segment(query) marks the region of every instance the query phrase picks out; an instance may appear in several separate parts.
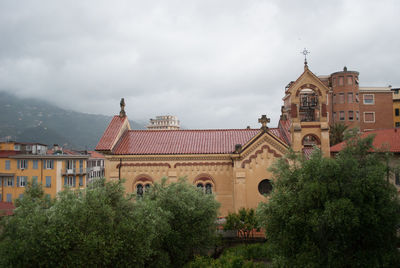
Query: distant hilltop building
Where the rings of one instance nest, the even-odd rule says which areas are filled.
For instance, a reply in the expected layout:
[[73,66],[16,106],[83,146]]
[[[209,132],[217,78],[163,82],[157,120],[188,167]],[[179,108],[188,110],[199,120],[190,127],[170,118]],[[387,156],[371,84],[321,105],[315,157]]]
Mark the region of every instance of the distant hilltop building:
[[154,119],[150,119],[150,122],[148,126],[147,127],[148,130],[179,130],[180,128],[180,123],[177,117],[176,116],[168,115],[164,115],[162,116],[156,116],[156,118]]

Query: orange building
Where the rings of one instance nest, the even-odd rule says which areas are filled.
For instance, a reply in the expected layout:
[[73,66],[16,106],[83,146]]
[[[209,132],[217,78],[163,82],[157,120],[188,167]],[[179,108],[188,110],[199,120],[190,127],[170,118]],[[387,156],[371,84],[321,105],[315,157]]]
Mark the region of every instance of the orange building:
[[400,126],[400,88],[392,88],[393,96],[393,111],[394,127],[399,128]]
[[261,129],[222,129],[200,130],[131,130],[124,108],[125,103],[121,100],[121,110],[119,115],[114,116],[95,149],[105,155],[105,177],[111,180],[125,179],[125,189],[131,193],[144,194],[146,188],[166,177],[169,182],[174,182],[181,177],[186,177],[189,182],[196,186],[207,194],[213,193],[221,204],[220,215],[224,216],[241,208],[255,208],[260,202],[265,200],[264,194],[268,193],[272,188],[272,174],[268,169],[276,160],[284,155],[291,146],[296,151],[309,154],[313,145],[320,147],[324,155],[329,156],[329,128],[327,116],[327,98],[330,89],[316,76],[311,72],[305,63],[304,71],[298,79],[284,90],[284,106],[282,110],[282,115],[277,128],[268,128],[269,119],[264,115],[258,120],[261,124]]
[[56,146],[51,150],[48,151],[46,145],[37,143],[0,142],[0,202],[12,202],[23,195],[27,183],[41,183],[45,193],[53,197],[66,186],[77,189],[82,188],[86,186],[87,169],[86,164],[89,155],[77,152],[64,150]]

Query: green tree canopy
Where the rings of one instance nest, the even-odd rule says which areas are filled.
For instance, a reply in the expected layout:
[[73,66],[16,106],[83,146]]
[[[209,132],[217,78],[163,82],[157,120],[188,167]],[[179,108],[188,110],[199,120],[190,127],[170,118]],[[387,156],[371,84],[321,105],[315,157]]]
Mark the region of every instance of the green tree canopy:
[[369,152],[372,146],[373,136],[365,139],[354,138],[348,142],[348,146],[335,159],[323,158],[318,150],[308,160],[291,153],[284,159],[279,160],[272,170],[276,180],[275,186],[268,203],[260,203],[257,213],[266,230],[266,234],[274,254],[274,262],[281,267],[394,267],[399,260],[399,254],[396,248],[396,229],[399,225],[400,206],[398,197],[393,185],[385,180],[386,165],[381,162],[376,154]]
[[214,243],[215,227],[218,205],[213,195],[207,195],[199,191],[192,185],[182,180],[177,183],[167,184],[157,184],[142,198],[126,195],[122,182],[107,182],[103,179],[96,181],[84,190],[73,191],[68,189],[60,193],[55,201],[46,198],[40,185],[28,185],[23,198],[17,201],[14,216],[3,217],[0,228],[0,267],[29,267],[33,266],[68,267],[115,267],[152,267],[181,266],[193,257],[194,253],[198,253],[209,248]]
[[229,213],[227,217],[226,218],[226,222],[223,227],[224,227],[224,230],[236,230],[239,238],[245,239],[249,239],[253,233],[254,229],[259,229],[258,226],[254,208],[248,209],[242,208],[240,209],[239,209],[238,213]]
[[187,182],[183,177],[178,182],[167,184],[164,178],[161,184],[155,184],[146,196],[145,193],[142,203],[155,203],[155,206],[170,214],[168,218],[169,232],[160,237],[160,248],[159,253],[165,258],[155,258],[164,260],[163,267],[167,266],[165,256],[168,257],[171,266],[176,267],[181,267],[193,258],[195,254],[198,254],[206,252],[215,245],[216,233],[216,223],[219,204],[215,199],[214,195],[210,194],[206,194]]

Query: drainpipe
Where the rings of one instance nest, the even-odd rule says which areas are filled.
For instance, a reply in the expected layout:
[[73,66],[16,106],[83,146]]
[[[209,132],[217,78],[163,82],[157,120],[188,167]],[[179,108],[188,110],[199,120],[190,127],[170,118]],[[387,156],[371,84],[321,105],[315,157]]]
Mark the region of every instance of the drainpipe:
[[122,162],[122,158],[120,158],[119,171],[119,182],[121,179],[121,170]]
[[3,202],[4,194],[4,178],[2,177],[1,179],[0,177],[1,181],[2,192],[1,197],[1,202]]

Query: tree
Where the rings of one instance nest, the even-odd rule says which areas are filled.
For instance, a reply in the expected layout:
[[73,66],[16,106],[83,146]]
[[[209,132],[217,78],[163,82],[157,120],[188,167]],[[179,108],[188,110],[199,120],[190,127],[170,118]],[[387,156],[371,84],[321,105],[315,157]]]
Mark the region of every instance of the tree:
[[345,133],[348,127],[348,126],[342,123],[334,123],[334,124],[330,126],[329,136],[330,140],[330,145],[332,146],[337,144],[343,141],[345,137]]
[[19,267],[26,266],[125,266],[143,267],[154,253],[153,247],[161,233],[165,233],[167,228],[166,213],[151,204],[136,204],[126,197],[121,182],[115,183],[107,182],[103,179],[97,181],[84,191],[76,191],[68,190],[61,192],[57,199],[51,202],[45,198],[40,185],[29,185],[23,198],[17,202],[14,216],[5,218],[2,224],[4,229],[0,235],[0,267],[6,267],[15,266]]
[[215,245],[216,233],[216,223],[219,204],[215,199],[214,195],[204,193],[188,182],[182,177],[178,182],[167,184],[164,178],[160,184],[156,183],[148,193],[144,195],[142,203],[155,203],[155,206],[159,208],[163,211],[169,213],[167,221],[170,230],[159,238],[159,255],[164,256],[162,266],[167,267],[165,256],[168,256],[171,266],[176,267],[181,267],[193,258],[195,254],[205,253]]
[[258,229],[257,221],[256,219],[255,210],[253,209],[248,209],[242,208],[237,212],[239,213],[229,213],[227,217],[226,218],[226,222],[224,225],[224,230],[236,230],[238,233],[239,238],[245,239],[246,240],[250,238],[253,233],[254,229]]
[[373,136],[365,139],[354,138],[349,141],[346,148],[334,159],[323,158],[320,151],[316,151],[308,161],[292,153],[281,160],[272,168],[276,181],[274,189],[270,196],[269,202],[260,204],[257,213],[266,230],[266,234],[274,256],[274,261],[278,266],[291,267],[395,267],[399,262],[399,254],[396,248],[396,229],[399,225],[400,205],[396,190],[385,178],[386,166],[379,159],[377,155],[369,153],[372,147]]

